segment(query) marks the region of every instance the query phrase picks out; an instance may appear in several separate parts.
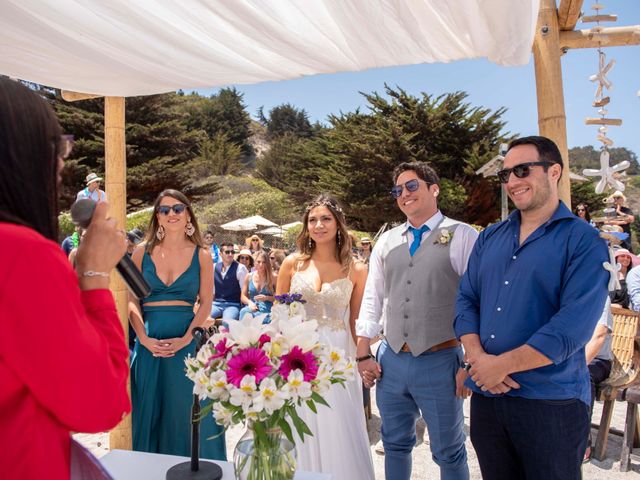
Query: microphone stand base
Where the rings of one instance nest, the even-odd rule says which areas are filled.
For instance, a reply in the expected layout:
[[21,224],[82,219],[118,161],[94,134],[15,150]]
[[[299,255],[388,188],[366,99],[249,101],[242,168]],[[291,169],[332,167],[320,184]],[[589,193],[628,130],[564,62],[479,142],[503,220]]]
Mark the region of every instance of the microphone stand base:
[[213,462],[199,461],[199,471],[191,471],[191,461],[186,462],[175,465],[168,470],[166,476],[166,480],[220,480],[222,477],[222,468]]

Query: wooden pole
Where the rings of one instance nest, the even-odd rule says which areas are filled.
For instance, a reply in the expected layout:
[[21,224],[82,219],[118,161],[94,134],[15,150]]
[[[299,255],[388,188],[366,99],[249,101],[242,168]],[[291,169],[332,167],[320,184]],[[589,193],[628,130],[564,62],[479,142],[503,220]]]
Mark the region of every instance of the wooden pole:
[[564,31],[560,32],[560,47],[565,51],[569,49],[590,48],[622,46],[636,45],[640,45],[640,24],[634,26],[612,27],[606,27],[598,32],[594,32],[591,30],[582,30]]
[[561,30],[573,30],[575,27],[579,18],[584,0],[560,0],[560,3],[558,7],[558,25]]
[[541,0],[536,33],[533,47],[536,81],[539,133],[555,142],[561,153],[564,167],[559,186],[560,199],[571,209],[568,152],[562,76],[559,41],[559,27],[555,0]]
[[[105,185],[108,201],[110,205],[110,216],[116,219],[120,228],[126,228],[126,166],[125,143],[125,97],[105,97]],[[111,276],[110,288],[114,296],[117,308],[125,334],[125,340],[128,345],[128,317],[127,312],[128,294],[126,285],[118,274],[114,271]],[[110,433],[110,448],[130,450],[132,446],[131,416],[127,415]]]

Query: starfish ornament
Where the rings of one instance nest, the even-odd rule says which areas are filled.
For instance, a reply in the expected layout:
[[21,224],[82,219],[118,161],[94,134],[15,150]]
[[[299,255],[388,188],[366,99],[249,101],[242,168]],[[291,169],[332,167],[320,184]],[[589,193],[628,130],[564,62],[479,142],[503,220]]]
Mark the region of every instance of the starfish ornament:
[[622,171],[626,169],[630,166],[630,162],[625,160],[613,166],[610,166],[609,161],[610,156],[608,151],[605,147],[601,152],[600,159],[600,169],[583,169],[583,175],[588,176],[600,176],[601,178],[595,188],[595,192],[598,194],[603,193],[608,185],[617,190],[624,191],[625,187],[624,183],[615,178],[614,174]]
[[596,90],[595,97],[596,101],[601,100],[602,98],[603,88],[610,90],[614,84],[606,78],[606,76],[615,64],[615,59],[613,59],[607,64],[605,64],[606,60],[606,55],[603,51],[599,51],[599,68],[598,73],[590,76],[589,79],[592,82],[599,82]]

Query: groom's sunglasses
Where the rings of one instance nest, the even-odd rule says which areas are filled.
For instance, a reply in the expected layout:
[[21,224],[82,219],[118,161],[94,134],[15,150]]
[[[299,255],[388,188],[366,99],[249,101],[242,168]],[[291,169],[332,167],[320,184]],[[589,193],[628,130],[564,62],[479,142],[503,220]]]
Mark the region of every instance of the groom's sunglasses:
[[157,212],[162,215],[166,216],[169,215],[169,214],[172,209],[174,213],[178,215],[183,213],[186,209],[186,205],[179,203],[178,204],[170,205],[172,206],[162,205],[157,207]]
[[500,182],[504,184],[508,183],[511,172],[518,178],[525,178],[529,176],[531,172],[530,167],[537,166],[543,166],[547,168],[555,162],[543,161],[536,162],[528,162],[517,165],[511,168],[506,168],[496,172]]
[[393,198],[395,199],[399,198],[402,194],[404,187],[410,192],[414,192],[418,190],[419,186],[419,179],[412,179],[401,185],[396,185],[391,188],[390,192]]

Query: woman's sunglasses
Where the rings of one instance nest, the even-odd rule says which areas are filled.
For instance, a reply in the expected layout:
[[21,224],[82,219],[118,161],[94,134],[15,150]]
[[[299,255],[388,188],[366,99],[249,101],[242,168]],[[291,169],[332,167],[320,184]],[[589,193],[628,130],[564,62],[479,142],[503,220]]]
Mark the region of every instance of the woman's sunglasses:
[[410,192],[414,192],[418,190],[419,186],[419,179],[412,179],[401,185],[397,185],[391,188],[390,192],[393,198],[395,199],[399,198],[402,194],[404,187]]
[[245,256],[238,256],[238,260],[241,261],[245,260],[249,260],[249,257]]
[[530,167],[537,166],[541,166],[548,167],[554,164],[553,162],[545,161],[540,161],[536,162],[528,162],[517,165],[511,168],[506,168],[496,172],[500,182],[504,184],[508,183],[511,172],[518,178],[525,178],[529,176],[531,172]]
[[178,215],[183,213],[186,209],[186,205],[179,203],[178,204],[170,205],[172,206],[162,205],[157,207],[157,212],[162,215],[166,216],[169,215],[169,214],[172,209],[174,213]]

